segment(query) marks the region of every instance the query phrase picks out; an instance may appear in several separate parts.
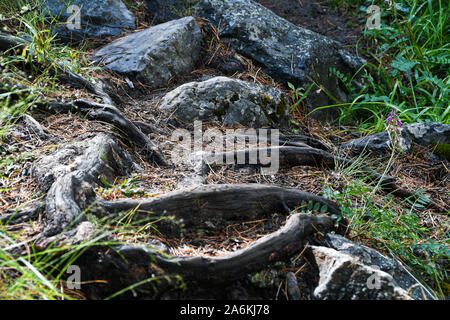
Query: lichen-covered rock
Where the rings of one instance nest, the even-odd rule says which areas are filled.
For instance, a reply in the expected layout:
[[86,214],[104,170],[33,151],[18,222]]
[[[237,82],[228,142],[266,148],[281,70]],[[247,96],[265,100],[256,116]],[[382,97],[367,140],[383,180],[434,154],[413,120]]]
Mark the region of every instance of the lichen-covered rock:
[[373,266],[368,266],[360,262],[354,257],[330,248],[324,247],[311,246],[316,262],[319,268],[320,276],[319,284],[314,291],[314,296],[316,299],[331,300],[403,300],[410,299],[406,291],[397,286],[391,275]]
[[[79,41],[86,37],[91,38],[95,37],[114,36],[119,35],[129,29],[135,29],[135,17],[127,8],[121,0],[74,0],[70,1],[64,0],[45,0],[42,4],[42,8],[47,15],[57,18],[60,24],[56,30],[59,38],[68,39]],[[75,12],[76,7],[70,7],[75,6],[81,9],[79,16],[80,25],[80,29],[77,28],[75,19],[69,24],[69,19]]]
[[129,35],[117,40],[95,52],[91,57],[98,62],[102,62],[105,68],[133,77],[151,87],[158,87],[167,83],[170,78],[188,73],[193,70],[195,63],[198,58],[201,46],[201,42],[202,38],[200,29],[193,17],[187,17],[161,24]]
[[[412,123],[414,124],[405,125],[399,128],[399,147],[404,151],[408,151],[414,143],[425,146],[431,145],[432,143],[443,144],[450,144],[450,125],[438,123]],[[392,146],[390,138],[387,132],[385,131],[379,133],[356,139],[342,145],[343,148],[350,148],[355,151],[359,152],[365,149],[368,150],[385,152],[386,151],[390,151]]]
[[[330,94],[340,101],[347,101],[346,93],[340,88],[340,81],[336,75],[330,75],[330,68],[334,67],[342,73],[353,75],[365,61],[349,53],[339,43],[319,34],[297,26],[276,15],[268,9],[250,0],[204,0],[194,2],[191,9],[198,16],[205,18],[213,24],[218,31],[222,41],[229,42],[231,48],[248,57],[261,66],[265,72],[275,79],[283,83],[290,82],[296,86],[307,89],[312,80],[321,85]],[[181,12],[182,4],[175,0],[166,2],[150,0],[148,3],[154,15]],[[309,111],[321,106],[336,104],[322,89],[316,86],[310,92],[308,96]],[[314,111],[313,115],[316,119],[327,120],[334,120],[338,110],[331,108]]]
[[[320,256],[326,256],[331,259],[346,261],[355,261],[359,264],[385,273],[385,275],[380,274],[381,278],[388,280],[396,287],[400,288],[412,298],[418,300],[435,298],[434,294],[415,278],[399,261],[385,256],[375,250],[353,242],[341,236],[334,234],[326,234],[324,240],[329,249],[316,249],[315,253],[320,252]],[[342,262],[343,265],[348,264]]]
[[289,106],[288,98],[277,88],[265,86],[226,77],[215,77],[208,80],[200,82],[193,82],[185,84],[168,93],[161,102],[160,106],[160,110],[168,115],[172,115],[179,120],[186,123],[192,123],[197,120],[212,121],[221,121],[226,125],[241,125],[253,128],[286,126],[288,122]]

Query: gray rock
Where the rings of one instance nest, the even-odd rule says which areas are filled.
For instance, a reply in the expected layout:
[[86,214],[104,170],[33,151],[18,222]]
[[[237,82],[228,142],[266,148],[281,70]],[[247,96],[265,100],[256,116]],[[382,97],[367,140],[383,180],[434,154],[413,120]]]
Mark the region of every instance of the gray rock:
[[333,234],[325,234],[325,241],[330,248],[331,249],[337,251],[340,256],[342,254],[351,256],[351,260],[359,261],[357,263],[374,268],[375,268],[387,274],[393,279],[389,280],[396,286],[404,290],[411,297],[418,300],[425,299],[434,299],[435,295],[414,277],[399,261],[385,256],[375,250],[359,244],[357,244],[341,236]]
[[158,25],[129,35],[117,40],[94,53],[91,58],[98,62],[102,61],[106,68],[133,77],[151,87],[158,87],[167,83],[170,78],[188,73],[193,70],[195,62],[198,58],[201,46],[201,40],[202,38],[200,29],[193,17],[187,17]]
[[392,277],[387,273],[372,266],[367,266],[360,262],[352,256],[330,248],[311,246],[312,251],[314,255],[319,268],[320,276],[319,284],[314,291],[314,298],[325,300],[409,300],[410,298],[407,294],[407,292],[396,285]]
[[185,84],[168,93],[161,102],[160,106],[160,110],[169,116],[172,115],[178,119],[186,123],[191,123],[197,120],[214,121],[221,121],[226,125],[235,125],[240,124],[244,126],[257,128],[271,126],[284,126],[288,124],[289,104],[289,99],[278,89],[273,87],[263,86],[252,83],[225,77],[216,77],[202,82],[193,82]]
[[[248,57],[261,66],[265,72],[275,79],[283,83],[290,82],[299,87],[308,88],[312,78],[316,80],[333,96],[341,101],[347,102],[347,96],[341,88],[337,76],[329,76],[329,68],[334,67],[344,74],[353,74],[365,61],[344,50],[341,44],[326,37],[295,25],[276,15],[268,9],[250,0],[204,0],[196,2],[193,8],[195,14],[210,21],[218,31],[222,41],[229,42],[231,48]],[[161,17],[168,12],[180,12],[182,7],[179,1],[174,0],[166,2],[149,0],[148,3],[156,17],[160,11]],[[309,111],[321,106],[336,104],[324,92],[315,86],[308,96]],[[313,118],[324,120],[333,120],[337,113],[336,109],[329,108],[313,112]],[[174,9],[170,10],[170,4]]]
[[[427,146],[433,142],[441,144],[450,144],[450,125],[437,123],[412,123],[414,124],[405,125],[399,128],[399,146],[404,151],[408,151],[413,144],[417,144]],[[391,150],[391,142],[388,133],[385,131],[379,133],[356,139],[342,145],[343,148],[350,148],[355,151],[359,152],[365,149],[368,150],[384,152]]]
[[[78,41],[86,37],[91,38],[95,37],[116,36],[126,31],[126,29],[135,29],[135,17],[127,8],[121,0],[73,0],[69,1],[65,0],[45,0],[42,4],[43,11],[48,15],[56,18],[61,23],[56,30],[60,38]],[[75,5],[81,8],[80,15],[81,29],[71,28],[67,23],[73,12],[68,11],[69,5]]]
[[294,273],[289,271],[286,275],[287,292],[290,300],[301,300],[301,294],[296,277]]

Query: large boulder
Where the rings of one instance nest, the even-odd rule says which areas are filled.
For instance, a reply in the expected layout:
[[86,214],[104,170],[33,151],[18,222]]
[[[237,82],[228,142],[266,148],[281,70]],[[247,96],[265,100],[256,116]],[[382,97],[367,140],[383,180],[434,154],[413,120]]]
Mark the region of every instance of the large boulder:
[[200,29],[193,17],[187,17],[161,24],[126,36],[117,40],[95,52],[91,57],[98,62],[102,62],[105,68],[118,72],[137,79],[147,85],[155,88],[166,84],[170,78],[188,73],[193,70],[195,63],[198,58],[201,46],[202,37]]
[[[64,0],[45,0],[42,4],[43,11],[49,16],[56,18],[60,23],[56,30],[59,37],[65,40],[73,40],[78,41],[84,38],[89,38],[109,36],[117,36],[129,29],[135,29],[135,17],[127,8],[121,0],[74,0],[70,1]],[[76,6],[81,9],[79,16],[81,29],[75,27],[76,19],[71,22],[74,24],[68,24],[70,17],[75,13],[71,6]]]
[[[265,72],[275,79],[285,84],[291,81],[295,86],[307,89],[313,81],[322,86],[328,93],[316,86],[309,93],[308,105],[309,111],[321,106],[336,104],[328,95],[332,95],[336,100],[347,101],[346,93],[341,89],[338,77],[330,74],[330,68],[335,68],[344,74],[354,74],[365,61],[351,54],[343,48],[341,44],[326,37],[293,24],[278,16],[268,9],[250,0],[205,0],[195,2],[190,9],[194,14],[210,21],[218,31],[221,40],[229,43],[231,48],[248,57],[261,66]],[[171,16],[183,11],[183,5],[181,1],[175,0],[166,1],[148,0],[147,4],[155,16]],[[333,120],[338,111],[332,107],[316,111],[312,114],[316,119],[327,120]]]
[[[440,144],[450,144],[450,125],[430,122],[431,123],[415,123],[403,126],[399,128],[398,142],[400,148],[404,151],[409,151],[414,144],[425,146],[433,145],[433,143]],[[365,149],[371,151],[387,152],[386,151],[391,151],[392,145],[388,132],[384,131],[371,135],[355,139],[342,145],[343,148],[349,148],[356,152],[360,152]]]
[[274,127],[285,126],[288,124],[289,104],[289,98],[276,88],[267,86],[263,86],[253,83],[225,77],[215,77],[208,80],[200,82],[193,82],[185,84],[168,93],[161,102],[159,109],[170,117],[172,115],[179,120],[186,123],[192,123],[197,120],[212,121],[221,121],[226,125],[240,125],[257,128],[264,127]]
[[312,247],[320,272],[320,280],[319,285],[315,290],[316,297],[323,299],[403,299],[413,298],[418,300],[435,299],[435,295],[408,271],[399,261],[385,256],[375,250],[353,242],[341,236],[334,234],[326,234],[324,239],[327,247]]

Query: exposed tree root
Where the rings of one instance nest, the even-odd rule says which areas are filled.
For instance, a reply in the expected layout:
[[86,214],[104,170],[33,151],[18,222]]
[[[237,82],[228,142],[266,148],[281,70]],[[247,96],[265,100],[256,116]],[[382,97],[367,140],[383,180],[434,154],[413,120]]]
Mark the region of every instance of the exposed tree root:
[[[323,142],[313,137],[299,134],[294,135],[292,134],[278,134],[277,137],[279,145],[283,146],[306,147],[311,147],[322,150],[330,152],[330,148]],[[238,139],[243,141],[247,140],[252,141],[261,141],[261,139],[267,140],[267,142],[271,143],[272,137],[269,133],[269,136],[266,129],[264,129],[264,138],[260,133],[260,129],[250,129],[242,134],[237,131],[236,133],[229,135],[224,135],[223,138],[226,139]]]
[[[80,164],[75,170],[57,177],[47,193],[45,213],[43,218],[44,222],[43,236],[47,237],[59,234],[75,226],[78,222],[83,220],[84,212],[92,204],[95,199],[93,188],[100,182],[99,178],[101,177],[112,183],[115,177],[129,173],[128,169],[132,167],[129,156],[125,153],[111,137],[104,135],[99,135],[89,141],[89,145],[83,154],[76,160]],[[39,166],[39,162],[35,170],[34,177],[44,177],[47,176],[38,170],[48,170],[48,166]],[[55,158],[55,167],[58,163],[59,158]],[[44,184],[44,181],[38,181],[39,183]]]
[[43,212],[45,208],[45,203],[41,201],[36,201],[30,204],[29,204],[18,210],[11,212],[7,212],[1,215],[0,216],[0,224],[7,224],[11,225],[18,224],[32,220],[34,220],[38,218],[39,213]]
[[[309,165],[324,168],[335,169],[338,164],[349,166],[355,163],[353,160],[335,156],[326,151],[308,146],[297,147],[289,146],[276,146],[273,147],[249,149],[226,152],[219,154],[207,154],[203,156],[203,163],[201,167],[202,174],[206,174],[209,170],[211,165],[224,164],[228,164],[245,165],[254,164],[262,166],[267,166],[267,158],[271,157],[271,161],[275,161],[276,157],[272,157],[272,155],[278,154],[279,168],[289,168],[300,165]],[[380,182],[380,187],[385,191],[401,197],[412,197],[414,194],[397,186],[394,178],[389,176],[384,176],[365,166],[360,167],[361,174],[371,178]],[[253,158],[253,162],[249,161]]]
[[[77,243],[93,235],[92,224],[84,221],[84,215],[87,211],[95,213],[102,209],[108,215],[134,209],[140,215],[173,215],[182,220],[186,227],[192,226],[199,227],[204,223],[215,225],[219,229],[232,221],[253,219],[279,212],[289,214],[303,201],[319,203],[326,208],[327,215],[295,213],[290,216],[286,224],[279,230],[256,241],[249,246],[233,253],[217,257],[168,257],[149,247],[122,245],[111,250],[107,248],[95,247],[86,251],[86,255],[77,262],[83,269],[83,274],[90,279],[85,280],[105,279],[111,284],[105,292],[135,283],[140,275],[151,276],[146,272],[156,265],[166,275],[180,275],[186,279],[201,282],[210,281],[225,282],[241,278],[252,272],[264,269],[268,264],[291,257],[299,252],[315,235],[336,230],[334,215],[340,215],[340,209],[334,202],[312,194],[294,189],[267,185],[204,185],[194,188],[172,192],[154,198],[142,200],[126,199],[107,201],[95,196],[94,189],[100,182],[100,177],[110,182],[117,176],[127,174],[133,163],[128,154],[109,136],[103,134],[76,146],[69,146],[70,153],[62,150],[39,161],[33,170],[36,179],[53,181],[47,194],[46,205],[43,215],[44,229],[40,238],[36,241],[38,249],[43,249],[45,245],[60,240],[66,243]],[[68,155],[66,169],[62,170],[56,166]],[[92,259],[97,259],[100,251],[103,258],[92,267]],[[136,267],[144,271],[136,275]]]
[[302,201],[318,203],[322,206],[326,205],[328,214],[340,215],[340,209],[335,203],[324,198],[307,192],[298,191],[298,189],[258,184],[226,184],[222,185],[205,185],[168,193],[157,197],[142,200],[128,199],[122,199],[111,201],[100,201],[99,205],[104,211],[109,213],[126,211],[134,209],[140,214],[146,214],[151,213],[157,216],[165,215],[172,216],[183,220],[183,224],[187,227],[194,226],[201,227],[203,223],[209,222],[209,226],[231,221],[242,221],[254,219],[269,215],[275,212],[289,212],[300,205]]
[[174,257],[168,258],[154,252],[149,251],[142,248],[127,246],[118,248],[118,252],[126,257],[129,255],[141,255],[143,259],[147,255],[148,262],[155,261],[158,266],[171,273],[179,274],[188,279],[204,282],[208,281],[223,282],[235,280],[243,277],[250,273],[261,270],[271,263],[284,260],[300,252],[308,241],[310,241],[319,233],[326,233],[334,230],[334,219],[326,215],[316,215],[301,213],[297,213],[290,216],[285,225],[277,231],[262,238],[254,242],[250,245],[233,253],[216,257],[203,257],[199,256],[189,257]]
[[69,103],[51,102],[37,104],[39,108],[45,110],[55,113],[67,113],[71,112],[75,113],[79,113],[91,120],[97,120],[112,124],[116,127],[129,145],[136,145],[143,149],[145,159],[163,166],[169,166],[161,152],[150,140],[147,136],[143,134],[139,128],[132,122],[125,118],[121,112],[115,106],[101,104],[86,100],[81,99]]

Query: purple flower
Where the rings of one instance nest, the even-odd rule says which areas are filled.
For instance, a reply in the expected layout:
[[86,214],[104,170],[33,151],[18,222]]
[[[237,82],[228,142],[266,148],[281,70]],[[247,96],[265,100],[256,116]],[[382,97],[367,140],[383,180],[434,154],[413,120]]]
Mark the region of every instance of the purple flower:
[[386,121],[389,125],[393,125],[393,119],[396,118],[397,122],[397,126],[399,122],[401,127],[401,123],[397,115],[396,114],[396,110],[394,109],[392,109],[388,115],[388,116],[386,120]]
[[387,118],[386,119],[387,126],[386,129],[391,141],[392,147],[395,151],[399,149],[399,136],[400,132],[399,128],[402,126],[402,122],[401,122],[399,117],[396,113],[396,109],[392,109],[389,113]]

